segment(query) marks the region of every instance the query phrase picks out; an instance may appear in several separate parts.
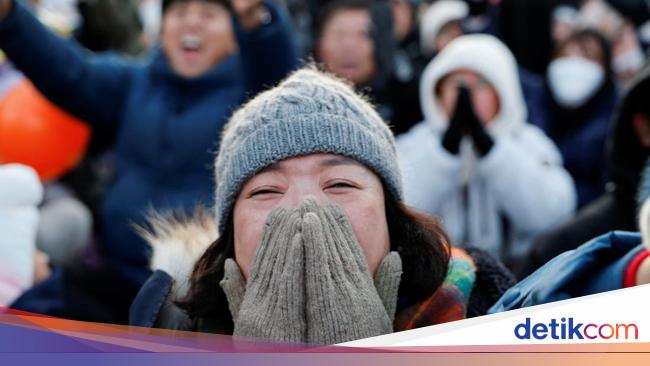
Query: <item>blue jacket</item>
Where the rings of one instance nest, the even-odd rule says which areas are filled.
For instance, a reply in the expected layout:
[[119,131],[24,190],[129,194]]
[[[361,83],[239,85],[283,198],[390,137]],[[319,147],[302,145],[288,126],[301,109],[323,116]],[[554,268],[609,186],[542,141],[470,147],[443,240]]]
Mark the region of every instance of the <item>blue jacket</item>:
[[134,63],[115,56],[91,56],[74,44],[61,39],[51,33],[19,3],[15,2],[11,12],[0,25],[0,46],[12,61],[37,87],[45,96],[70,113],[90,123],[97,134],[109,130],[117,132],[115,177],[108,190],[100,213],[103,230],[102,236],[109,261],[119,273],[133,284],[142,284],[149,275],[146,256],[147,246],[132,230],[130,223],[141,223],[148,208],[192,210],[197,204],[212,205],[214,188],[213,161],[221,130],[231,112],[248,97],[265,87],[276,83],[297,65],[297,53],[286,16],[269,3],[272,21],[252,32],[245,32],[235,25],[240,51],[239,55],[228,58],[206,74],[194,79],[185,79],[174,73],[159,49],[147,63]]
[[631,232],[615,231],[598,237],[573,250],[566,252],[556,257],[529,276],[511,288],[490,308],[489,313],[494,313],[536,305],[623,288],[625,270],[631,261],[643,248],[640,234]]

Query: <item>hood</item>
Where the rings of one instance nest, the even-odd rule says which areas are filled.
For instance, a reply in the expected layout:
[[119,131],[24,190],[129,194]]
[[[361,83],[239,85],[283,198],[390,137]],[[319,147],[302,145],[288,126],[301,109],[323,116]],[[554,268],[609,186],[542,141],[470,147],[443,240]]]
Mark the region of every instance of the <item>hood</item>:
[[626,88],[615,112],[607,144],[608,174],[612,189],[622,198],[629,202],[634,207],[637,188],[639,184],[641,171],[650,153],[650,149],[644,148],[639,142],[632,127],[632,117],[637,112],[643,112],[650,116],[650,106],[647,102],[647,97],[650,93],[650,66],[647,66]]
[[423,73],[420,83],[420,98],[423,114],[426,120],[436,131],[441,132],[445,130],[449,119],[434,98],[434,90],[439,81],[445,76],[457,70],[467,70],[476,72],[491,83],[495,88],[499,98],[500,108],[497,115],[488,128],[493,136],[509,133],[524,125],[527,117],[527,110],[520,84],[517,66],[514,56],[504,44],[493,36],[480,34],[460,36],[453,41],[428,64]]
[[177,299],[186,295],[189,288],[189,281],[195,264],[205,251],[218,237],[214,216],[208,210],[199,208],[189,217],[167,213],[150,212],[147,217],[145,226],[136,226],[136,230],[151,247],[151,255],[149,264],[152,271],[161,270],[170,275],[174,280],[173,293],[172,298]]
[[433,44],[438,34],[443,27],[450,22],[465,19],[469,14],[469,7],[464,1],[458,0],[439,0],[428,7],[423,14],[420,21],[420,25],[421,49],[424,54],[434,54]]

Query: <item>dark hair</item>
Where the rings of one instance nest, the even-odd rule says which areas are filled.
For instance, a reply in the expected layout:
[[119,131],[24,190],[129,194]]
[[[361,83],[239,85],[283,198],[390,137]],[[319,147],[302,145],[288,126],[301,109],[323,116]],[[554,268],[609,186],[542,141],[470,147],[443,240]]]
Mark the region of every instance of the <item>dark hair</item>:
[[603,67],[606,75],[610,76],[612,72],[611,65],[611,47],[609,42],[601,32],[591,28],[577,30],[572,33],[565,39],[558,43],[555,49],[554,56],[555,58],[568,44],[576,44],[582,47],[589,41],[595,41],[601,49],[602,55]]
[[314,25],[313,33],[316,39],[321,39],[323,31],[328,22],[336,15],[340,12],[350,10],[367,10],[370,14],[371,6],[371,2],[368,0],[336,0],[328,3],[319,10]]
[[[223,6],[226,10],[232,11],[232,7],[230,1],[228,0],[202,0],[200,1],[210,2]],[[172,4],[176,2],[187,2],[191,0],[163,0],[162,3],[162,11],[163,15]]]
[[[431,295],[441,284],[447,272],[450,250],[448,238],[437,219],[409,208],[395,199],[390,194],[386,194],[385,209],[390,239],[391,250],[399,252],[404,267],[399,290],[400,306],[407,306],[417,302]],[[219,284],[224,275],[224,264],[226,259],[235,257],[232,212],[227,221],[227,229],[216,241],[211,244],[196,264],[191,275],[189,291],[185,298],[176,303],[193,318],[208,318],[217,319],[220,324],[228,325],[232,332],[232,321],[226,297]]]

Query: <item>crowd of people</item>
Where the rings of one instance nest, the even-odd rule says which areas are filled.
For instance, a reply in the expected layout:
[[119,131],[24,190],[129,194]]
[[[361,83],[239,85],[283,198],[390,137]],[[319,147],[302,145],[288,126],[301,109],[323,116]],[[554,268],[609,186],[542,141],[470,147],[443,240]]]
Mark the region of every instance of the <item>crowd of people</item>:
[[643,174],[650,150],[650,73],[645,52],[650,45],[650,4],[643,0],[329,0],[38,0],[0,0],[0,135],[13,128],[2,112],[18,84],[30,83],[57,108],[90,126],[93,135],[75,167],[46,179],[37,167],[2,157],[7,138],[0,137],[0,249],[0,306],[71,319],[229,334],[241,337],[291,342],[336,343],[650,282],[650,261],[644,245],[650,245],[650,168]]

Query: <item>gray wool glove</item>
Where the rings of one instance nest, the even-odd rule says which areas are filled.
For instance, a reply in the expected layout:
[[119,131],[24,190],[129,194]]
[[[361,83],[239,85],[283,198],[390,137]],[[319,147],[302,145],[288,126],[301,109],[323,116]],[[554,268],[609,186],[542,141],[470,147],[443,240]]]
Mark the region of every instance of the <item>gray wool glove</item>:
[[333,204],[319,205],[312,199],[306,201],[300,209],[304,214],[302,222],[306,269],[305,276],[306,291],[307,341],[311,343],[331,344],[391,333],[401,272],[401,261],[398,253],[391,253],[385,257],[377,273],[377,277],[374,283],[368,268],[367,262],[347,217],[341,208]]
[[244,281],[240,271],[234,260],[228,259],[225,264],[225,277],[220,283],[227,297],[234,324],[233,336],[262,339],[283,342],[304,342],[306,338],[306,328],[304,284],[304,260],[303,245],[300,230],[301,219],[298,210],[275,209],[269,216],[264,228],[261,241],[256,251],[251,267],[249,277],[244,289]]

